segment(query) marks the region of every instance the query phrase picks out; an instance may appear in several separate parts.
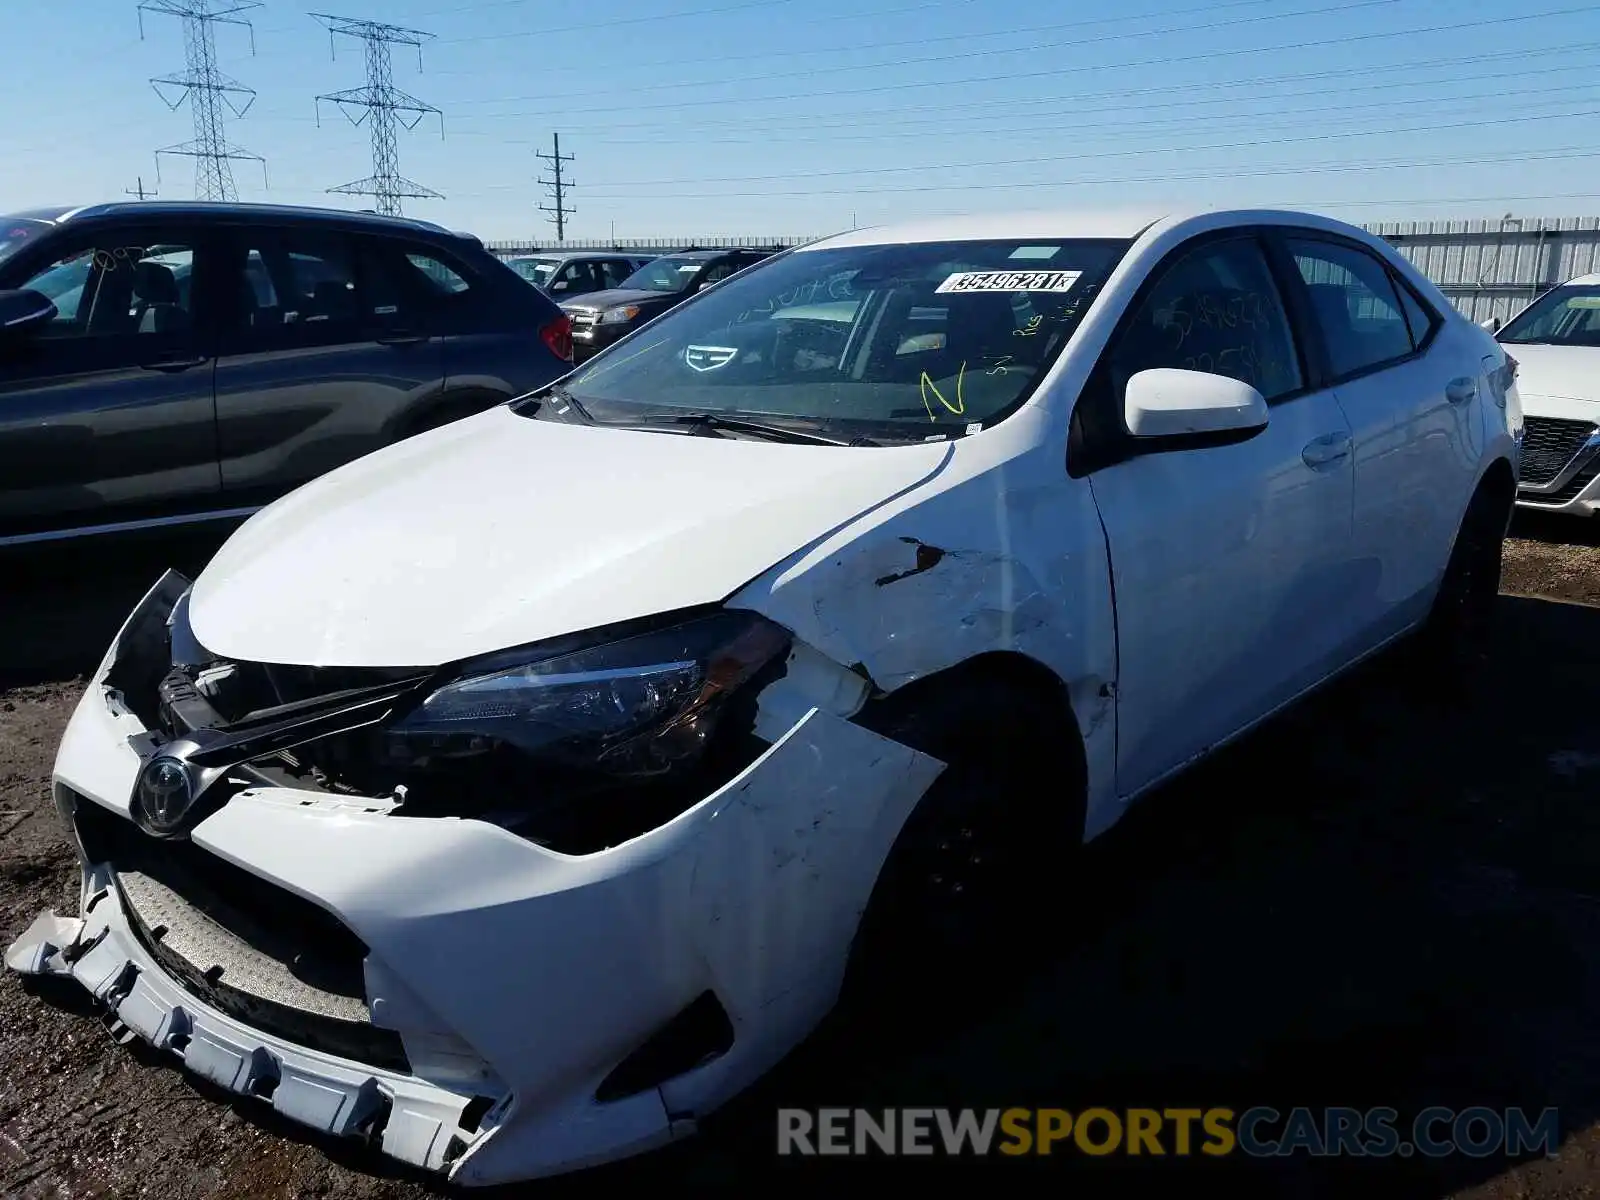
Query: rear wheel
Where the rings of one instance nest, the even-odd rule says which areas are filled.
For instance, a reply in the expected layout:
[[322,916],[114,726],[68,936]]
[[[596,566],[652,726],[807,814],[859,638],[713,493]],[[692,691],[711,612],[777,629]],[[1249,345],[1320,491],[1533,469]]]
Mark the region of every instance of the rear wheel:
[[1432,609],[1418,639],[1421,669],[1429,673],[1429,689],[1442,692],[1475,684],[1490,653],[1493,618],[1501,581],[1503,543],[1514,500],[1491,481],[1485,481],[1475,494],[1462,523]]

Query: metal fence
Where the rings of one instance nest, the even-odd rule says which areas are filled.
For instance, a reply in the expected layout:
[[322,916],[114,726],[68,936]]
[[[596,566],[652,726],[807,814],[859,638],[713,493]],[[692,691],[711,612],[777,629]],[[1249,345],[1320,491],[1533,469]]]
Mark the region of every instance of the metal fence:
[[[1481,321],[1495,315],[1503,320],[1547,289],[1567,279],[1600,270],[1600,216],[1462,221],[1401,222],[1366,225],[1367,230],[1387,239],[1429,276],[1468,318]],[[808,237],[722,236],[707,238],[654,238],[570,240],[561,243],[489,242],[489,248],[502,256],[553,250],[622,250],[663,253],[692,246],[703,248],[797,245],[813,239]]]
[[1600,217],[1388,223],[1366,227],[1392,243],[1444,291],[1460,311],[1472,319],[1506,318],[1551,287],[1571,278],[1600,270]]

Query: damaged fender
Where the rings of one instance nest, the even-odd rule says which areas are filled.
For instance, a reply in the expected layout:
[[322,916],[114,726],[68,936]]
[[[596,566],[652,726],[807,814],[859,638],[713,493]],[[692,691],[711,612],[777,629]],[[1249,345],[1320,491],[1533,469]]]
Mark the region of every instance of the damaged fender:
[[[730,598],[729,606],[749,608],[792,629],[799,638],[838,663],[854,665],[885,693],[988,652],[1020,654],[1044,666],[1064,682],[1076,715],[1087,762],[1089,786],[1087,837],[1095,836],[1121,815],[1115,796],[1116,627],[1103,529],[1089,489],[1073,485],[1062,470],[1041,473],[1037,459],[1001,461],[976,467],[977,479],[947,471],[937,492],[900,497],[780,563]],[[979,497],[987,488],[992,504]]]

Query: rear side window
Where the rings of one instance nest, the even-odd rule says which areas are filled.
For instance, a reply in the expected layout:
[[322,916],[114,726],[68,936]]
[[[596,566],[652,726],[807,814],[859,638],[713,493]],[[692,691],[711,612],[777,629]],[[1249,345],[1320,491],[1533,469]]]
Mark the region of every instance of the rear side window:
[[350,245],[342,235],[313,229],[251,229],[244,234],[243,276],[237,277],[238,324],[255,331],[288,329],[302,331],[318,340],[355,329],[361,323],[363,299],[359,293]]
[[1417,346],[1404,306],[1386,265],[1370,252],[1347,244],[1309,240],[1290,240],[1287,245],[1306,287],[1314,317],[1322,333],[1334,377],[1346,377],[1373,370],[1410,355]]
[[405,255],[407,261],[440,291],[450,295],[466,291],[471,287],[467,280],[456,270],[437,256],[413,251]]

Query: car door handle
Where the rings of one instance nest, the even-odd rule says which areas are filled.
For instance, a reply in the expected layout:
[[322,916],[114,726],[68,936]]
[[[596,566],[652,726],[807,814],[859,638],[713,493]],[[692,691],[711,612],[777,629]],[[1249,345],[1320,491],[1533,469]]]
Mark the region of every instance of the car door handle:
[[200,355],[184,357],[173,357],[142,364],[142,369],[158,371],[166,373],[177,373],[204,365],[211,361],[209,356]]
[[1449,404],[1461,404],[1473,399],[1477,393],[1477,383],[1475,379],[1470,377],[1458,377],[1450,382],[1446,387],[1445,394]]
[[1307,444],[1302,451],[1302,460],[1309,467],[1315,469],[1342,460],[1350,454],[1352,447],[1351,437],[1342,433],[1335,433],[1322,436]]

